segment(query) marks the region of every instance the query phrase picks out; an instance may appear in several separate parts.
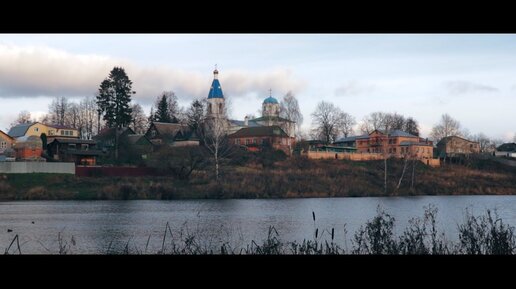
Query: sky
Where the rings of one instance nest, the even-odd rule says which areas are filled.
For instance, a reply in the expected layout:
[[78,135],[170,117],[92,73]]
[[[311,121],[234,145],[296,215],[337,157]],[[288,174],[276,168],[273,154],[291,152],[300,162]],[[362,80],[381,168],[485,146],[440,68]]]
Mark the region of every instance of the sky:
[[261,105],[271,89],[273,96],[280,100],[290,90],[297,97],[304,120],[301,128],[306,131],[311,127],[311,115],[320,100],[331,102],[360,121],[368,114],[376,111],[391,112],[413,117],[419,122],[422,136],[426,138],[443,113],[448,113],[472,134],[483,133],[492,138],[511,141],[516,132],[516,34],[18,34],[0,34],[0,129],[6,131],[21,110],[27,110],[37,117],[47,112],[49,104],[55,96],[64,96],[74,100],[93,95],[114,66],[124,66],[136,92],[132,100],[142,105],[147,113],[157,96],[163,91],[174,91],[181,105],[188,106],[193,99],[207,97],[213,76],[213,68],[217,65],[222,88],[231,105],[229,117],[242,120],[247,113],[258,116]]

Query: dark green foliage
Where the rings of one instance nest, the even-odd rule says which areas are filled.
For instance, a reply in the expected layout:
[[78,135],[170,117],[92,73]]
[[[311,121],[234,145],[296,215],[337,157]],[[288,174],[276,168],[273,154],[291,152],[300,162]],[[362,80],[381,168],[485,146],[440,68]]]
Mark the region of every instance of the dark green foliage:
[[187,112],[187,121],[188,125],[193,132],[194,132],[199,136],[202,134],[200,130],[202,127],[203,122],[205,113],[205,109],[204,104],[202,101],[198,100],[194,100],[189,108]]
[[130,105],[131,99],[131,95],[135,93],[132,89],[132,82],[128,77],[124,69],[120,67],[114,67],[107,78],[100,84],[99,90],[97,96],[97,104],[102,112],[103,114],[103,119],[105,120],[108,127],[115,127],[119,128],[128,126],[131,122],[131,109]]
[[151,117],[152,121],[167,123],[177,123],[178,121],[177,115],[178,111],[177,96],[172,92],[163,92],[162,95],[157,97],[155,105],[156,109],[154,114],[151,110]]

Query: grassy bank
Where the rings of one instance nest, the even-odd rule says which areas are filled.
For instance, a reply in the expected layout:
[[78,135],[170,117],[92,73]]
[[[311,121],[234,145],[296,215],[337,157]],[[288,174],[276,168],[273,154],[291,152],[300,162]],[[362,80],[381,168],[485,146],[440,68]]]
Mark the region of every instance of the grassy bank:
[[209,167],[196,171],[187,179],[180,179],[173,176],[163,177],[77,177],[68,175],[48,174],[18,174],[0,175],[0,200],[77,199],[81,200],[146,199],[250,198],[335,197],[433,195],[509,195],[516,194],[516,168],[508,166],[489,160],[472,160],[460,165],[456,164],[448,164],[438,168],[431,168],[419,162],[407,163],[397,159],[390,159],[387,163],[387,191],[384,186],[384,161],[357,162],[338,160],[309,160],[301,158],[293,158],[265,167],[256,164],[234,165],[227,165],[223,167],[221,182],[217,183]]

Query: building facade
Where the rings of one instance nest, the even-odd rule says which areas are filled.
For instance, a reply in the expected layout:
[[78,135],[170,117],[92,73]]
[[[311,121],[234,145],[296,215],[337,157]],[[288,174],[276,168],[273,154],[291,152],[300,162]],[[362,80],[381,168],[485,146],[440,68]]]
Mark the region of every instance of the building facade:
[[97,141],[91,140],[84,140],[72,138],[61,138],[57,137],[53,138],[51,142],[47,144],[47,153],[53,160],[61,162],[72,162],[78,165],[85,165],[92,166],[97,164],[96,160],[98,156],[102,155],[102,152],[96,148]]
[[457,136],[450,136],[442,139],[436,144],[439,158],[456,157],[466,157],[470,155],[480,153],[480,147],[478,142],[471,141]]
[[250,151],[260,151],[268,147],[278,150],[284,151],[287,155],[291,155],[295,142],[295,138],[289,136],[278,126],[263,126],[259,127],[255,127],[243,128],[236,132],[228,136],[231,144],[245,147]]
[[1,130],[0,131],[0,154],[1,154],[5,153],[3,152],[10,149],[13,147],[14,139],[10,136]]
[[25,136],[35,136],[40,137],[44,134],[48,138],[54,137],[69,138],[79,138],[80,135],[78,130],[70,127],[58,125],[45,124],[37,122],[31,123],[20,124],[13,127],[9,130],[8,135],[14,138]]
[[395,130],[388,133],[376,130],[367,135],[359,136],[355,138],[357,152],[364,153],[374,153],[381,154],[387,157],[393,157],[402,158],[409,157],[419,159],[429,159],[433,158],[433,142],[399,130]]

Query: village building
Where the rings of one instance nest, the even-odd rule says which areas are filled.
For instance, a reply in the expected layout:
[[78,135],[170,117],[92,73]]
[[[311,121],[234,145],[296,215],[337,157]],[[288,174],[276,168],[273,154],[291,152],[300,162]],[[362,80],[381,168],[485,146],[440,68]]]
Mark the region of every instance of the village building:
[[40,137],[31,135],[27,136],[23,136],[16,138],[14,146],[15,155],[17,161],[46,161],[42,156],[43,150],[43,143]]
[[96,165],[96,158],[102,154],[102,152],[96,148],[96,141],[92,140],[84,140],[72,138],[53,138],[52,141],[47,144],[47,153],[52,160],[60,162],[72,162],[78,165],[86,165],[91,166]]
[[172,123],[152,122],[149,128],[145,134],[146,138],[150,140],[153,145],[158,146],[164,145],[175,146],[199,146],[199,139],[197,135],[186,125],[178,123]]
[[40,137],[44,135],[48,138],[54,137],[69,138],[80,138],[79,130],[69,127],[65,126],[48,124],[44,124],[39,122],[35,122],[33,123],[29,123],[19,124],[13,127],[9,130],[8,135],[14,138],[25,136],[35,136]]
[[262,126],[258,127],[253,127],[243,128],[228,136],[231,144],[245,147],[250,151],[260,151],[267,147],[270,147],[277,150],[282,150],[288,155],[290,155],[295,144],[295,138],[289,136],[278,126]]
[[516,143],[505,143],[496,148],[495,156],[511,157],[516,158]]
[[394,130],[390,132],[383,132],[379,130],[375,130],[369,134],[356,137],[355,141],[356,143],[357,152],[364,153],[374,153],[381,154],[387,157],[395,157],[400,158],[409,157],[419,159],[429,159],[433,158],[433,143],[427,139],[422,138],[400,130]]
[[13,146],[14,141],[13,137],[10,136],[1,130],[0,131],[0,154],[3,154],[5,150],[11,149]]
[[451,158],[458,158],[467,157],[473,154],[480,154],[480,147],[478,142],[471,141],[458,136],[449,136],[441,139],[436,145],[437,149],[438,157],[442,159]]

